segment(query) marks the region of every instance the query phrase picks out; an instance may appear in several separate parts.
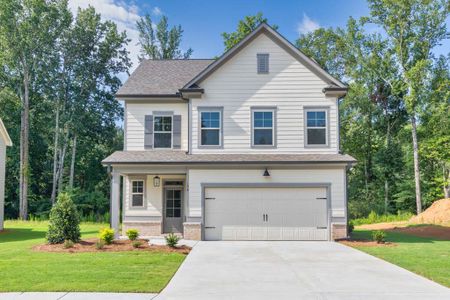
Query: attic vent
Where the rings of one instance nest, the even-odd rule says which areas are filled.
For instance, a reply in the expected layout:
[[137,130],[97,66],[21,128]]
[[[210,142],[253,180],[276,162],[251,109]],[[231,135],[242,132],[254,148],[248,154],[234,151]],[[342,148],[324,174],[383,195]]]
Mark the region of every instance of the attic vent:
[[257,73],[260,74],[265,74],[269,72],[269,54],[257,54]]

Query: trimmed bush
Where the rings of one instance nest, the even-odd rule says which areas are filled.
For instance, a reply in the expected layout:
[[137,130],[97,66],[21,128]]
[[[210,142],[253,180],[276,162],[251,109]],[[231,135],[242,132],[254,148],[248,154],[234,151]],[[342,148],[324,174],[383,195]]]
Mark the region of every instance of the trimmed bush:
[[134,241],[139,237],[139,234],[137,230],[135,229],[130,229],[126,231],[126,234],[129,239],[129,240]]
[[76,207],[68,193],[60,193],[58,197],[57,201],[51,210],[50,215],[49,226],[46,237],[47,241],[51,244],[58,244],[62,243],[67,240],[69,240],[75,243],[79,241],[80,237],[79,218],[78,212]]
[[385,242],[386,234],[385,232],[381,230],[377,230],[377,231],[372,232],[372,239],[378,243],[383,243]]
[[348,231],[348,235],[349,235],[353,232],[354,228],[354,226],[353,222],[350,221],[348,224],[347,231]]
[[178,236],[173,233],[171,233],[165,237],[167,247],[168,246],[174,248],[176,247],[180,239]]
[[143,242],[139,241],[134,240],[132,243],[132,245],[134,248],[138,248],[143,244],[141,243]]
[[98,240],[95,245],[96,249],[99,250],[103,249],[105,245],[105,242],[102,240]]
[[101,230],[100,231],[100,239],[102,240],[108,245],[112,243],[114,239],[114,229],[109,228],[105,228]]

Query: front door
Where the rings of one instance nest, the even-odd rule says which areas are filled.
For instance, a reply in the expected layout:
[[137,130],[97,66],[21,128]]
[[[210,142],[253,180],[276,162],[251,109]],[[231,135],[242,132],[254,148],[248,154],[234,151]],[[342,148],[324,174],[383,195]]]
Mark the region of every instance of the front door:
[[164,233],[182,233],[183,229],[182,210],[182,202],[183,186],[171,186],[169,181],[164,188]]

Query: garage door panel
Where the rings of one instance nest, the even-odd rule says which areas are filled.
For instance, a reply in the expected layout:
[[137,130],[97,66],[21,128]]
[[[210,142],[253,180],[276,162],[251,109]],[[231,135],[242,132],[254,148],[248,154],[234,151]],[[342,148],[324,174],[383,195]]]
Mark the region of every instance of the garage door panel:
[[205,193],[205,239],[211,240],[328,240],[328,213],[325,188],[206,188]]

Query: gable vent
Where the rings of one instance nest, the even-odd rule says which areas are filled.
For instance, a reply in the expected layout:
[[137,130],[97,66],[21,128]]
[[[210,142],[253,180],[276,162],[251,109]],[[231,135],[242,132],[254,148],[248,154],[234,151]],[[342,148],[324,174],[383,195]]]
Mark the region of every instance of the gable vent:
[[260,74],[265,74],[269,72],[269,54],[257,54],[257,73]]

